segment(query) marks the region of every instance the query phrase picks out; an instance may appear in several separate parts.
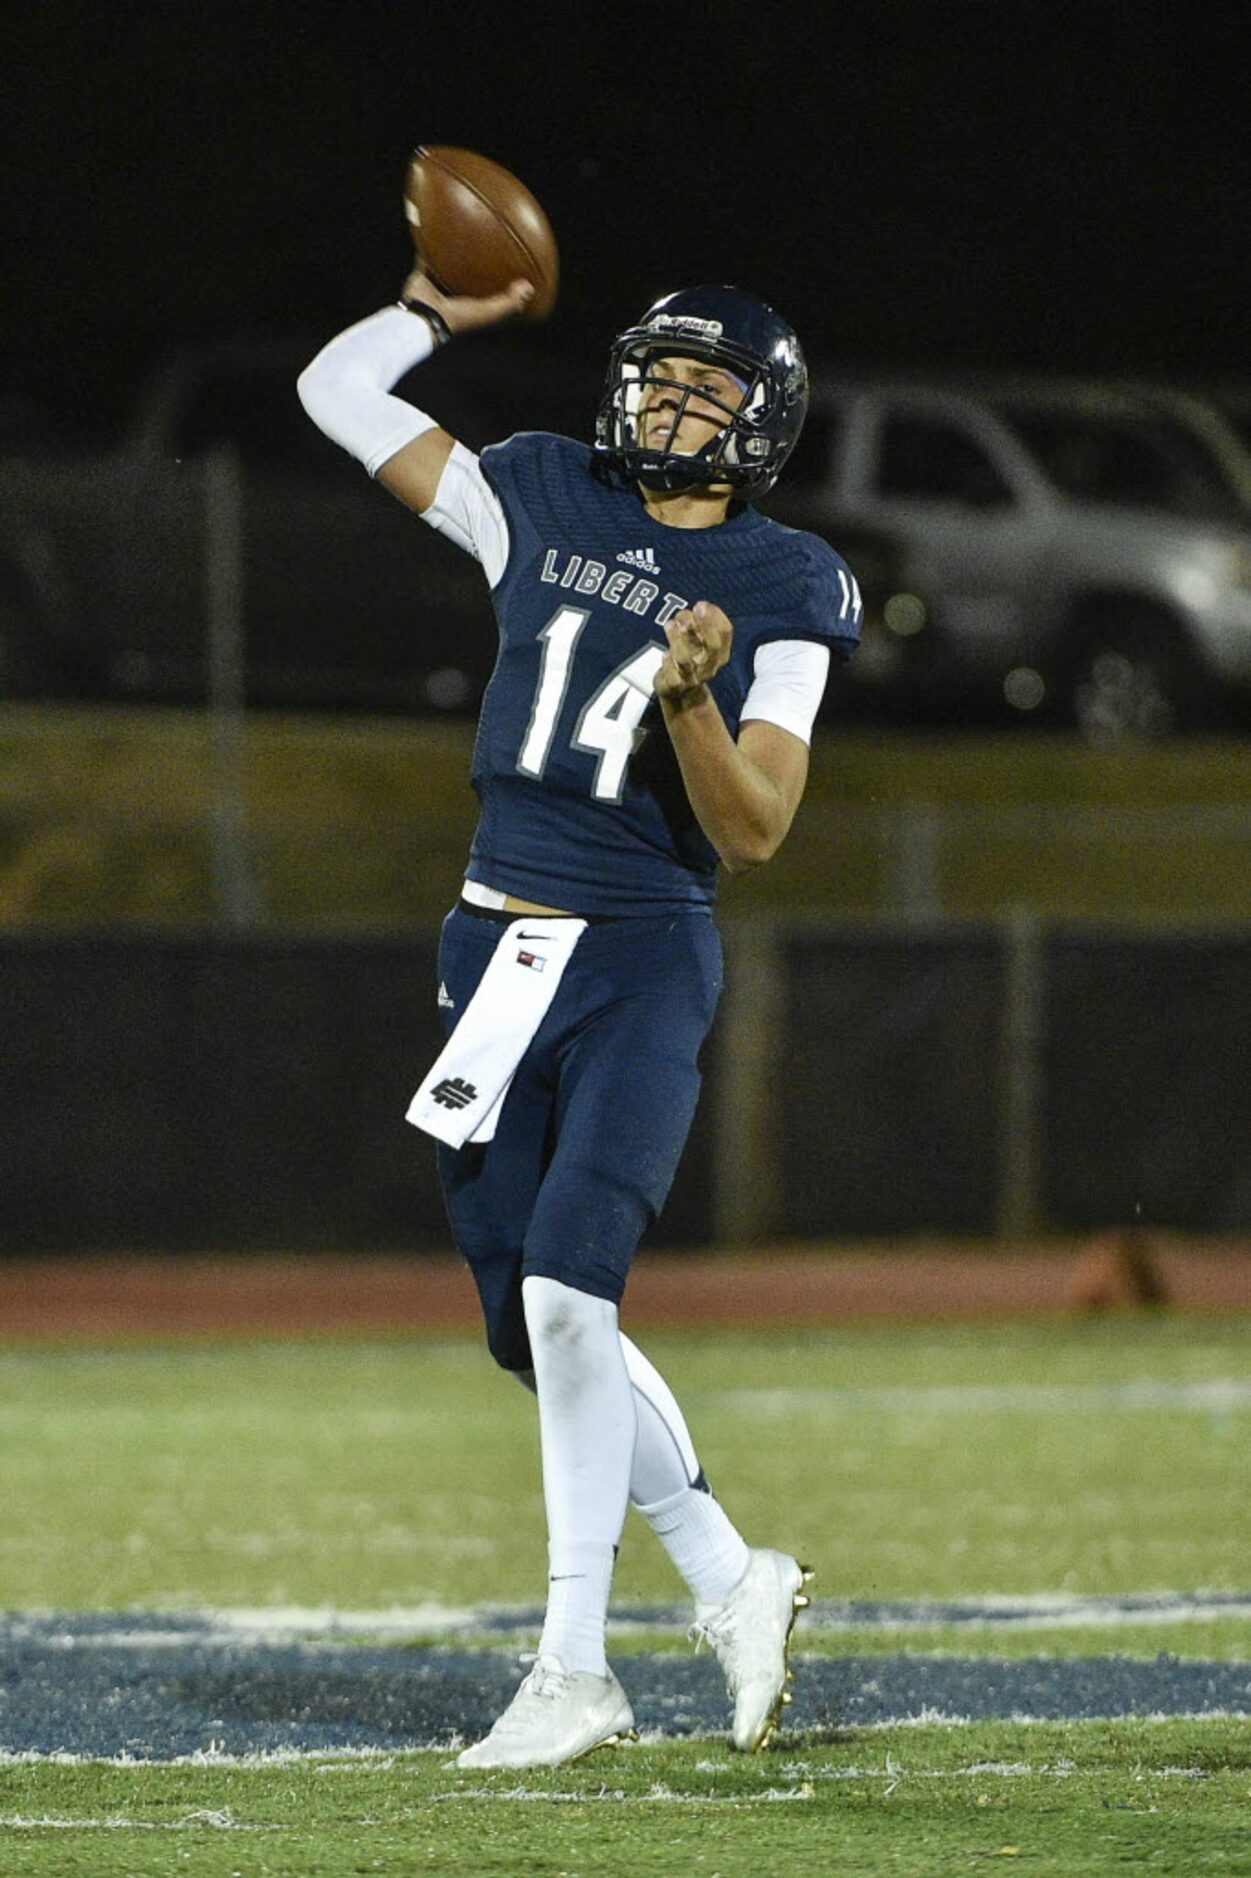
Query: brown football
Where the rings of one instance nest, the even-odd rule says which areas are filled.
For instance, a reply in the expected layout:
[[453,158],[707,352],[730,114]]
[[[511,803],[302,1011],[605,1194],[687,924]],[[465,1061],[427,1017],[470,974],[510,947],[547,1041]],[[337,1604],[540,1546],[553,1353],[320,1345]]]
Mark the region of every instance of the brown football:
[[436,145],[416,148],[409,162],[404,191],[405,211],[417,255],[436,286],[446,293],[480,296],[499,292],[518,276],[530,279],[535,295],[524,310],[526,318],[545,319],[555,304],[559,279],[559,256],[554,234],[545,212],[529,189],[508,169],[481,154],[457,147]]

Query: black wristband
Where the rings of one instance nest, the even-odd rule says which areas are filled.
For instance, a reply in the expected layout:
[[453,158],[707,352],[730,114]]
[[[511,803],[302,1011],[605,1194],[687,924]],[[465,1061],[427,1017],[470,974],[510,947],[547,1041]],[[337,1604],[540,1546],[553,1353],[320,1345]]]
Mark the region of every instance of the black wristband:
[[430,325],[436,346],[446,343],[453,337],[452,332],[442,315],[434,308],[421,300],[413,298],[401,298],[399,305],[407,311],[424,317]]

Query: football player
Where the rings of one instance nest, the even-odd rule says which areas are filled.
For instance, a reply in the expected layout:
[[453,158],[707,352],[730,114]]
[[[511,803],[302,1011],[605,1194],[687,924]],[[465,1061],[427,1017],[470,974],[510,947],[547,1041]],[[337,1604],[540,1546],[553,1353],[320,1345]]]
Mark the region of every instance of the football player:
[[786,1552],[749,1546],[709,1487],[673,1393],[619,1326],[618,1310],[634,1250],[668,1193],[697,1102],[698,1058],[720,991],[723,958],[712,912],[720,866],[733,873],[768,861],[786,835],[805,787],[811,732],[830,662],[847,659],[858,641],[862,606],[851,572],[824,541],[767,519],[752,503],[771,488],[801,432],[808,378],[796,334],[767,304],[730,286],[677,291],[654,305],[614,343],[593,445],[537,431],[473,453],[391,388],[442,344],[518,312],[531,291],[524,281],[486,299],[445,296],[417,269],[399,300],[335,337],[302,373],[298,390],[309,416],[395,496],[481,561],[499,625],[499,656],[482,703],[472,771],[481,809],[461,898],[442,927],[439,996],[450,1038],[408,1114],[439,1138],[439,1169],[454,1239],[477,1281],[491,1354],[537,1394],[550,1572],[545,1620],[534,1665],[489,1735],[460,1754],[462,1767],[558,1765],[632,1734],[632,1709],[604,1654],[611,1573],[629,1501],[654,1529],[695,1598],[694,1634],[714,1646],[732,1696],[734,1745],[751,1752],[769,1738],[788,1693],[787,1645],[808,1572]]

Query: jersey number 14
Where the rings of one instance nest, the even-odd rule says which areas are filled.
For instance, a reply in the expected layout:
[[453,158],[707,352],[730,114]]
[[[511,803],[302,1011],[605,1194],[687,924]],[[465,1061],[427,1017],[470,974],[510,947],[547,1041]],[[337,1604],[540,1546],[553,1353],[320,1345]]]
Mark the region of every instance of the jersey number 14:
[[[598,756],[590,793],[598,800],[621,801],[627,766],[635,748],[637,729],[654,695],[651,683],[666,654],[663,648],[649,643],[614,671],[584,705],[574,729],[571,748]],[[591,611],[562,605],[537,635],[543,645],[541,666],[529,722],[516,765],[520,773],[537,779],[543,776],[558,722],[573,676],[575,648]]]

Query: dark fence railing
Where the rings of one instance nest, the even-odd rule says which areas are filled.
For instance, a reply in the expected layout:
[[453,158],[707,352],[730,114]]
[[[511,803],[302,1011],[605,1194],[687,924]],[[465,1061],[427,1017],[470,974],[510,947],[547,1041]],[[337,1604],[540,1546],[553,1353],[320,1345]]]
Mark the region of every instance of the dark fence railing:
[[[1251,937],[1241,931],[1156,932],[1050,928],[1021,917],[1003,927],[729,920],[727,994],[708,1055],[704,1100],[668,1209],[652,1235],[658,1244],[744,1244],[778,1238],[926,1232],[1004,1236],[1133,1222],[1223,1232],[1251,1226]],[[434,933],[405,937],[25,933],[0,935],[0,1250],[9,1255],[102,1249],[169,1250],[423,1248],[447,1243],[431,1144],[403,1121],[407,1101],[441,1043],[434,998]]]

